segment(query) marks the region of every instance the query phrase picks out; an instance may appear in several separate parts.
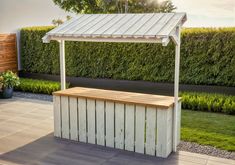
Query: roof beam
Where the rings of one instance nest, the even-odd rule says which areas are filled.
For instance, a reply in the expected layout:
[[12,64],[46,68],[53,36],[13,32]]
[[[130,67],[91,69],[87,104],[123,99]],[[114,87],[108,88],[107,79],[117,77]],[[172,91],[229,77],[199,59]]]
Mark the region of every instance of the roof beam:
[[117,38],[111,38],[97,37],[93,38],[87,37],[78,37],[74,38],[73,36],[71,37],[63,37],[51,36],[50,39],[46,38],[42,41],[45,42],[47,42],[49,40],[57,40],[74,41],[91,42],[116,42],[133,43],[162,43],[162,39],[160,38],[132,38],[134,37],[128,38],[121,38],[123,37]]

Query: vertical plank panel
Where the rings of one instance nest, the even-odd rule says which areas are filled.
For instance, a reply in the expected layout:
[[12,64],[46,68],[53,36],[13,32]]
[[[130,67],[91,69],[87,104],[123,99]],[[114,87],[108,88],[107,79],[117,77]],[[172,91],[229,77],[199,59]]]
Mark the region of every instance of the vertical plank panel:
[[124,149],[124,104],[120,103],[115,103],[115,148],[122,149]]
[[167,110],[157,108],[157,151],[156,155],[159,157],[167,157]]
[[94,140],[96,139],[95,136],[95,100],[91,99],[87,99],[87,118],[88,122],[87,120],[88,128],[88,143],[95,144],[96,141]]
[[77,98],[73,97],[70,97],[69,99],[70,115],[70,136],[71,140],[76,140],[77,142],[78,138],[78,122],[77,115],[78,117],[77,110],[78,110],[77,105]]
[[135,133],[135,152],[142,153],[144,153],[144,142],[145,138],[144,140],[145,130],[144,132],[145,126],[145,108],[144,106],[136,105],[136,118],[135,122],[136,126],[135,131],[136,135]]
[[167,128],[166,133],[167,131],[167,153],[171,153],[171,152],[173,149],[173,107],[170,107],[167,111]]
[[96,102],[96,118],[97,134],[97,144],[99,145],[103,145],[104,147],[105,143],[105,129],[104,131],[105,127],[104,124],[105,120],[104,115],[104,110],[105,106],[104,105],[104,101],[98,100]]
[[106,146],[110,147],[114,147],[114,102],[112,102],[106,101],[106,107],[105,111],[106,115]]
[[61,115],[62,123],[62,138],[69,139],[69,100],[68,96],[61,96],[61,111],[62,117]]
[[9,70],[11,70],[15,72],[18,72],[17,52],[16,38],[16,34],[0,34],[0,73]]
[[125,126],[125,150],[132,151],[134,151],[134,127],[135,129],[134,124],[134,110],[135,106],[132,104],[126,104],[125,121],[126,121]]
[[78,108],[79,116],[78,114],[79,118],[79,141],[83,142],[87,142],[86,137],[86,126],[87,128],[86,123],[86,99],[84,98],[78,98]]
[[177,144],[178,146],[180,142],[181,128],[181,101],[179,101],[178,107],[179,105],[178,112],[178,123],[177,127],[178,131],[177,129],[178,132],[177,137]]
[[60,102],[60,96],[53,96],[53,101],[54,117],[54,136],[59,137],[61,137],[61,112],[60,105],[61,107]]
[[155,143],[156,141],[156,134],[155,136],[156,130],[156,108],[151,107],[147,107],[146,118],[146,154],[153,155],[155,155],[156,147],[155,149],[156,145]]

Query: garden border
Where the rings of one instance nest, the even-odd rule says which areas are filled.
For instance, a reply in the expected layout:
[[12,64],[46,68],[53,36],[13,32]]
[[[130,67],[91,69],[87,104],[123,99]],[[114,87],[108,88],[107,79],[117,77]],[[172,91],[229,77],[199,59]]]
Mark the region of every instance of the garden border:
[[[72,86],[88,87],[95,88],[108,89],[126,91],[131,92],[135,92],[153,94],[172,95],[173,97],[173,90],[174,84],[172,83],[160,83],[144,81],[136,81],[124,80],[104,79],[100,79],[96,78],[96,79],[91,78],[79,77],[67,77],[67,81],[71,83],[69,84]],[[194,85],[180,84],[180,90],[181,92],[185,91],[192,92],[199,92],[216,93],[232,95],[235,95],[235,87],[216,86],[208,85]],[[56,81],[60,81],[60,76],[58,75],[43,74],[37,73],[31,73],[20,71],[19,72],[19,76],[25,78],[40,79]]]

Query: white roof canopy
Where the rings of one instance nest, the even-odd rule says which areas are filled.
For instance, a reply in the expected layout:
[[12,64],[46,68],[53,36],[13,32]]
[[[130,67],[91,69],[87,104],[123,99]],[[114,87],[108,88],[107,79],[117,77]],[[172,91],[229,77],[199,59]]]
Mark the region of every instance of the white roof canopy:
[[81,14],[50,31],[43,37],[43,42],[50,42],[50,40],[61,40],[82,41],[105,42],[130,42],[163,43],[165,46],[169,42],[169,38],[176,35],[175,31],[177,26],[181,26],[186,20],[186,13],[152,13],[146,14]]

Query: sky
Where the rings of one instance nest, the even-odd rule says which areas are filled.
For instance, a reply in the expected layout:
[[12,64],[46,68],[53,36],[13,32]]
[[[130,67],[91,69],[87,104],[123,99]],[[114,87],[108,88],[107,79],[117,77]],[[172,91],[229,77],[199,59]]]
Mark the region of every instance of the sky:
[[231,27],[231,26],[235,27],[235,0],[172,0],[173,3],[177,8],[176,12],[186,12],[187,14],[187,21],[184,26],[185,27]]

